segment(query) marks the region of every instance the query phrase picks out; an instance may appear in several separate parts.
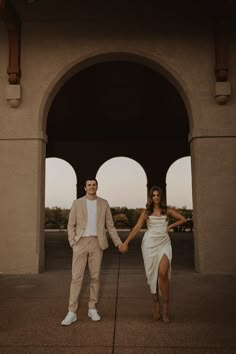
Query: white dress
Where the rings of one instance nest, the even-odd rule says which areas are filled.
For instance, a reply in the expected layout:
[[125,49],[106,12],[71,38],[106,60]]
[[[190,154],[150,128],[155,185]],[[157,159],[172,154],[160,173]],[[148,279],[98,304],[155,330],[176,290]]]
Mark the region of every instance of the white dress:
[[[169,260],[169,270],[168,274],[169,280],[171,275],[171,269],[172,251],[171,242],[169,236],[167,232],[168,221],[166,215],[160,216],[151,216],[147,220],[147,230],[144,235],[141,246],[143,257],[146,276],[152,294],[157,294],[157,285],[159,264],[162,257],[165,254]],[[160,288],[159,292],[160,294]]]

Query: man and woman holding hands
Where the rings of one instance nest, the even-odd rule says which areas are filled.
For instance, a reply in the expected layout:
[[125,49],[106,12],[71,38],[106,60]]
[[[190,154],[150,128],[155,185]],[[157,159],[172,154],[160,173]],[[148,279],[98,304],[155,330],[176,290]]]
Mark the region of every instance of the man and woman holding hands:
[[[85,196],[75,200],[70,211],[68,223],[68,237],[70,245],[73,249],[72,268],[72,277],[70,289],[68,312],[61,324],[65,326],[70,325],[77,320],[78,301],[83,281],[84,274],[87,263],[90,275],[90,296],[88,306],[88,317],[93,321],[99,321],[101,318],[96,307],[99,295],[100,277],[103,252],[108,246],[108,242],[106,234],[106,228],[109,233],[114,244],[118,248],[119,252],[126,253],[128,250],[128,244],[137,235],[146,220],[147,229],[142,240],[142,252],[146,276],[150,289],[154,305],[154,319],[157,320],[161,319],[160,311],[159,294],[163,298],[163,313],[162,318],[165,323],[169,322],[168,312],[169,290],[169,284],[171,272],[171,267],[172,249],[168,231],[175,226],[185,223],[186,219],[180,214],[165,205],[163,192],[159,187],[155,186],[150,189],[147,206],[142,212],[136,224],[123,243],[120,238],[115,227],[108,201],[97,196],[98,183],[95,177],[89,177],[84,181]],[[168,226],[168,217],[174,218],[177,221]]]

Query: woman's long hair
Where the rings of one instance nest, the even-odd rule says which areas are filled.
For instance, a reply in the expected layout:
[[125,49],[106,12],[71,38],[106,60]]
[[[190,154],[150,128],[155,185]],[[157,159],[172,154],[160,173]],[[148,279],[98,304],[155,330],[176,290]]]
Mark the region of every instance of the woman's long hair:
[[160,200],[160,207],[162,216],[167,214],[167,207],[165,199],[165,196],[161,188],[157,186],[153,186],[149,191],[148,197],[148,201],[146,205],[146,210],[147,216],[150,216],[153,212],[154,206],[152,198],[155,191],[157,191],[159,192]]

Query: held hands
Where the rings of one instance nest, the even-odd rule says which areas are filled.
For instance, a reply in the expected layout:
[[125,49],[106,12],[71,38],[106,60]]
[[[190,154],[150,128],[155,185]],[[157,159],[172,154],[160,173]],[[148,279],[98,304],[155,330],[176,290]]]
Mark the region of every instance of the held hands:
[[118,247],[119,252],[124,253],[126,253],[128,250],[128,245],[125,241],[124,243],[120,244]]

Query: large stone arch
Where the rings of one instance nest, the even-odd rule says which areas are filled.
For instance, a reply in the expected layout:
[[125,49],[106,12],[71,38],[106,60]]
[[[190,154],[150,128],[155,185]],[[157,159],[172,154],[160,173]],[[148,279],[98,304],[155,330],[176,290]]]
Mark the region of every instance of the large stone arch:
[[[65,83],[78,73],[98,63],[106,63],[114,61],[125,61],[131,63],[139,64],[150,69],[154,72],[158,73],[172,85],[181,98],[187,112],[189,131],[189,140],[194,134],[194,111],[196,111],[198,116],[200,111],[196,104],[194,95],[191,91],[191,88],[184,79],[183,73],[178,72],[174,66],[167,57],[150,54],[150,51],[141,51],[130,47],[125,46],[125,48],[119,45],[114,45],[112,49],[102,48],[98,51],[89,52],[64,65],[54,76],[53,80],[48,85],[42,98],[39,110],[39,130],[42,131],[44,136],[46,136],[46,124],[49,110],[53,101],[57,94]],[[153,182],[153,177],[148,185],[150,186]],[[161,187],[165,187],[164,181]]]
[[152,55],[148,52],[144,52],[131,49],[127,51],[120,49],[115,49],[111,51],[104,50],[94,52],[90,52],[86,55],[78,57],[70,63],[62,67],[60,71],[57,72],[45,91],[40,103],[39,112],[38,127],[40,131],[46,132],[46,122],[49,109],[54,98],[64,83],[70,79],[74,75],[80,71],[90,66],[100,62],[116,60],[123,60],[141,64],[148,67],[161,74],[174,86],[182,98],[186,108],[189,117],[190,137],[193,133],[193,115],[195,103],[192,99],[193,94],[191,93],[191,89],[185,81],[183,75],[177,72],[171,63],[165,58]]
[[[118,61],[125,61],[138,64],[145,66],[162,75],[176,90],[181,97],[183,101],[187,111],[189,122],[190,131],[189,135],[192,135],[193,119],[192,106],[194,106],[194,102],[192,102],[192,97],[190,89],[180,74],[169,64],[167,59],[159,58],[154,56],[149,53],[139,52],[132,50],[126,52],[119,50],[109,52],[103,51],[90,53],[86,56],[80,57],[74,60],[69,64],[65,65],[54,77],[53,81],[49,84],[41,101],[39,113],[39,129],[44,131],[42,132],[46,135],[46,125],[48,113],[52,103],[57,94],[65,83],[78,73],[98,63],[110,62],[115,60]],[[150,175],[150,180],[147,184],[147,189],[152,185],[155,177]],[[136,160],[144,169],[146,171],[141,162]],[[93,170],[95,171],[94,176],[99,165]],[[163,172],[163,176],[165,176],[165,172]],[[100,161],[101,163],[105,161]],[[165,184],[163,186],[165,189]]]

